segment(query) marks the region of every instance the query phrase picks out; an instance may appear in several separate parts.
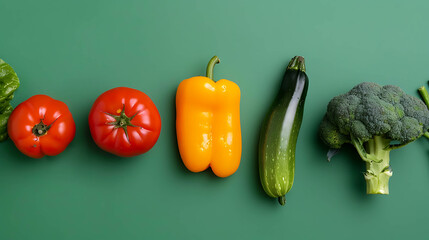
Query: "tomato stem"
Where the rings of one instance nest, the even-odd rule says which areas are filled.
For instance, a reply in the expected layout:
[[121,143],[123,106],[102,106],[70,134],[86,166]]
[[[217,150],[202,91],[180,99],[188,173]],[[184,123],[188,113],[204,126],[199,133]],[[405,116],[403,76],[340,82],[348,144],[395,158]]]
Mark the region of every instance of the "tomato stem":
[[51,127],[53,123],[49,125],[47,125],[43,123],[43,119],[40,119],[40,123],[36,124],[33,128],[32,131],[35,136],[39,137],[45,135]]
[[128,117],[125,113],[125,105],[123,105],[123,107],[119,115],[116,115],[105,112],[105,113],[115,119],[115,121],[106,123],[115,127],[113,128],[122,128],[124,131],[127,139],[129,142],[129,138],[127,128],[128,126],[133,127],[139,127],[137,126],[132,124],[131,121],[139,112],[130,117]]

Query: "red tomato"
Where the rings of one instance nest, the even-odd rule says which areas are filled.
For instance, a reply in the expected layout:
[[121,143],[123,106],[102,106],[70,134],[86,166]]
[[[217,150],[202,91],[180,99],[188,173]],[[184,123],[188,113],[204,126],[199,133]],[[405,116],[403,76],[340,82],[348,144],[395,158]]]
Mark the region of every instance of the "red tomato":
[[13,111],[8,121],[8,134],[11,139],[19,150],[26,155],[33,158],[40,158],[46,155],[53,156],[63,152],[68,145],[73,139],[75,135],[75,124],[67,105],[62,102],[45,95],[35,95],[18,105]]
[[161,128],[161,119],[158,111],[155,105],[147,95],[140,91],[135,89],[123,87],[119,87],[107,91],[100,95],[96,100],[93,105],[89,115],[89,125],[92,137],[97,145],[102,149],[118,156],[129,157],[145,153],[154,146],[160,134]]

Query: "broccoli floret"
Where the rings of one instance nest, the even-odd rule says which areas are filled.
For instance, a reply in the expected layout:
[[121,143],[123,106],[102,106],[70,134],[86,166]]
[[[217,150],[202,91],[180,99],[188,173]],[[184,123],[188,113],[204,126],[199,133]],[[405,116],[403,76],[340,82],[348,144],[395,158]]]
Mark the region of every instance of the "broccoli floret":
[[367,184],[367,194],[388,194],[388,182],[392,172],[389,163],[389,155],[390,151],[404,146],[422,136],[429,129],[429,109],[420,99],[406,94],[398,87],[390,85],[382,86],[375,83],[365,82],[356,86],[348,92],[333,98],[328,104],[327,111],[320,126],[319,134],[323,142],[332,149],[339,149],[344,143],[351,143],[356,149],[360,156],[366,163],[366,168],[365,177]]

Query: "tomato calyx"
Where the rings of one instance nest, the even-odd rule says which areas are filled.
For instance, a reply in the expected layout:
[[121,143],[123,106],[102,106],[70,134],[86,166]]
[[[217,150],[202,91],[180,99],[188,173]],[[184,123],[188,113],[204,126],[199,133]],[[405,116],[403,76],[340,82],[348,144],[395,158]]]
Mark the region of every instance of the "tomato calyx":
[[49,125],[47,125],[42,121],[45,119],[40,119],[40,122],[33,127],[32,130],[33,134],[38,137],[40,137],[46,134],[47,134],[48,130],[52,127],[52,125],[56,120]]
[[129,142],[129,138],[127,128],[128,126],[133,127],[140,127],[131,123],[132,119],[140,112],[135,113],[134,115],[130,117],[126,116],[125,111],[125,105],[123,105],[123,107],[119,115],[116,115],[105,112],[105,113],[115,119],[115,121],[111,122],[109,122],[106,124],[113,125],[115,129],[118,128],[123,128],[124,131],[127,139]]

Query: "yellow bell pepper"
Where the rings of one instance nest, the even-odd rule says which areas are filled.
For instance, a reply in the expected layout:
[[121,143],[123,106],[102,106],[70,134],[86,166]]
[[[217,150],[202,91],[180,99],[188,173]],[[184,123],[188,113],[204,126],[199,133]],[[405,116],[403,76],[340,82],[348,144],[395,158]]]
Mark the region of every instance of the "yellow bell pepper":
[[209,166],[217,177],[227,177],[233,174],[238,168],[240,161],[242,148],[240,118],[240,90],[237,84],[228,80],[222,79],[217,82],[213,81],[213,66],[221,61],[215,55],[210,61],[207,67],[207,77],[198,76],[187,79],[181,82],[177,90],[176,99],[176,127],[178,144],[181,157],[184,164],[191,172],[200,172],[206,170]]

